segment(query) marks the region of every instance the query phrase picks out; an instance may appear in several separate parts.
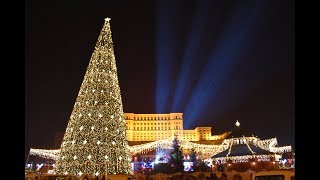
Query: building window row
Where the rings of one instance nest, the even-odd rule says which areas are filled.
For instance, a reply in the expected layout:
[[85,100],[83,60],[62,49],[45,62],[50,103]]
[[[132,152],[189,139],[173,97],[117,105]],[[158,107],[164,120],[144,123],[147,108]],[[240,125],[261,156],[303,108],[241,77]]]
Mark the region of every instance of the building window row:
[[134,117],[134,120],[170,120],[170,117]]
[[133,123],[133,125],[170,125],[170,123],[165,123],[161,122],[163,123]]
[[[134,117],[134,120],[169,120],[172,118],[168,117]],[[181,117],[175,116],[177,117],[173,118],[174,119],[181,119]],[[131,119],[127,116],[127,117],[124,118],[127,120]]]
[[153,127],[134,127],[133,130],[170,130],[170,127],[164,126],[159,127],[161,126],[155,126]]

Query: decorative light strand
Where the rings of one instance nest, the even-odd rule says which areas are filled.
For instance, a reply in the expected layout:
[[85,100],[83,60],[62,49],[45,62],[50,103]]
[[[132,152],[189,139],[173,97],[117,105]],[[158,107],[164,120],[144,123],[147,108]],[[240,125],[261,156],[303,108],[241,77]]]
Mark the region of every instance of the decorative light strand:
[[230,155],[232,146],[234,142],[234,138],[233,140],[232,138],[229,144],[229,147],[228,152],[226,156],[229,156]]
[[[196,152],[201,152],[209,155],[209,157],[219,153],[229,148],[230,151],[230,146],[234,140],[230,139],[226,139],[219,145],[211,145],[199,144],[191,142],[184,140],[179,140],[180,145],[184,149],[190,149],[194,148]],[[164,149],[172,149],[172,138],[168,138],[170,139],[160,140],[156,141],[139,145],[129,146],[128,147],[130,155],[142,154],[157,149],[157,150]],[[291,146],[278,147],[274,147],[276,139],[275,138],[263,140],[259,140],[258,138],[254,145],[261,148],[277,154],[281,154],[284,152],[291,152]],[[57,155],[60,151],[59,149],[52,150],[42,149],[30,149],[30,155],[38,156],[50,159],[56,159]],[[246,140],[244,138],[244,142],[248,145]],[[97,141],[102,144],[104,141]],[[250,141],[250,137],[245,137]],[[272,143],[271,147],[267,144],[271,144]],[[271,148],[269,149],[265,147]]]
[[243,137],[243,140],[245,140],[244,142],[247,146],[247,147],[249,150],[253,155],[256,154],[250,147],[246,140],[245,139],[246,139],[244,135]]
[[271,155],[251,155],[237,156],[221,157],[217,158],[213,158],[213,159],[216,163],[217,165],[219,161],[222,163],[227,163],[230,159],[233,163],[248,162],[249,162],[250,159],[252,159],[256,158],[258,162],[263,161],[270,161],[270,158],[276,158],[274,154],[269,154]]
[[59,155],[60,149],[52,149],[54,150],[46,149],[35,149],[31,148],[29,154],[29,155],[38,156],[43,158],[56,160],[57,158],[58,153]]

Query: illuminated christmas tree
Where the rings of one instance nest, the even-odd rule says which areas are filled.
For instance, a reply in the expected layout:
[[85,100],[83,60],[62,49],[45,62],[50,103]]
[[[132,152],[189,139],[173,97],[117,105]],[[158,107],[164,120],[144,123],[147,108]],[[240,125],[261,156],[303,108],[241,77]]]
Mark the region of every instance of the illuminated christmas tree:
[[68,174],[79,175],[86,174],[90,175],[113,174],[129,174],[131,170],[131,162],[126,135],[125,121],[123,117],[123,108],[118,79],[112,39],[110,27],[109,18],[105,18],[105,22],[100,34],[90,61],[83,81],[67,126],[61,146],[61,150],[55,168],[56,174]]
[[184,171],[184,167],[183,162],[184,162],[183,157],[184,159],[182,149],[179,144],[177,137],[176,136],[172,142],[173,151],[170,154],[170,158],[169,162],[171,165],[173,169],[173,172],[182,172]]

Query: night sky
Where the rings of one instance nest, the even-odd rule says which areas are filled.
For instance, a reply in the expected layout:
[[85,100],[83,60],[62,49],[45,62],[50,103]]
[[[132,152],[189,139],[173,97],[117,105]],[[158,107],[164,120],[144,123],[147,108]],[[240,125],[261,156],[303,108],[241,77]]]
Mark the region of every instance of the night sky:
[[111,17],[110,21],[117,65],[118,75],[122,96],[124,112],[141,113],[161,113],[180,112],[184,113],[184,129],[192,129],[198,126],[213,126],[214,134],[233,129],[235,121],[240,120],[241,126],[261,138],[270,138],[277,137],[279,145],[294,145],[295,128],[294,69],[295,54],[294,25],[294,0],[244,1],[215,1],[211,0],[177,1],[97,1],[85,3],[76,1],[72,2],[33,1],[26,1],[25,42],[25,140],[26,148],[53,148],[55,132],[64,132],[100,31],[106,17]]

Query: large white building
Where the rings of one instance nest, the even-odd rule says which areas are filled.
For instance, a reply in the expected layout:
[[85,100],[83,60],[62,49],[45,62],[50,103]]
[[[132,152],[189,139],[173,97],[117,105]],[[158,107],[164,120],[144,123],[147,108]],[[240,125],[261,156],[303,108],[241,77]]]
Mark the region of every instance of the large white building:
[[216,140],[226,138],[221,135],[217,135],[211,136],[211,127],[197,127],[192,130],[184,130],[183,125],[183,113],[156,114],[142,114],[128,113],[124,113],[124,117],[126,122],[126,132],[128,141],[155,141],[172,137],[176,136],[180,139],[191,141]]

